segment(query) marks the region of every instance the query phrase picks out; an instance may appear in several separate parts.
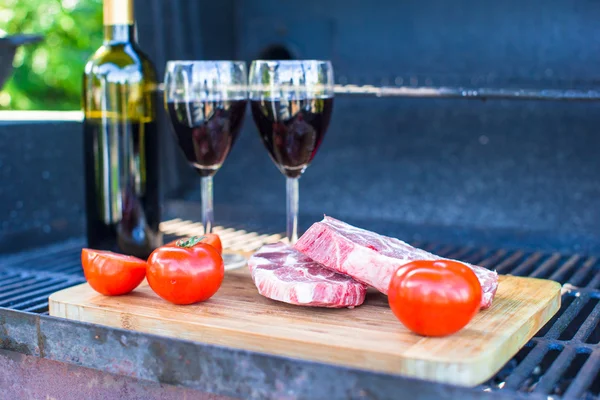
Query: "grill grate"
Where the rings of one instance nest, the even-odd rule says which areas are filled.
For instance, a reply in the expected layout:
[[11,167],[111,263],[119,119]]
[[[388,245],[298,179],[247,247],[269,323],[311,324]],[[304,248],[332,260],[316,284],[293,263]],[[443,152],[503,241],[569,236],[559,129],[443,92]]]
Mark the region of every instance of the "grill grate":
[[[596,257],[589,256],[456,246],[416,241],[413,245],[445,257],[458,259],[493,269],[499,273],[556,280],[564,285],[561,309],[536,335],[496,376],[481,387],[485,392],[537,393],[554,399],[565,398],[576,398],[591,399],[600,396],[600,264]],[[47,298],[51,293],[84,281],[79,259],[82,242],[71,242],[34,253],[29,253],[0,260],[0,306],[28,312],[47,313]],[[221,236],[225,249],[252,252],[264,244],[282,240],[285,235],[263,233],[237,228],[219,226],[214,229]],[[169,240],[184,236],[198,235],[204,233],[201,224],[191,221],[176,219],[161,223],[161,229]]]
[[58,273],[17,271],[17,270],[4,269],[0,271],[0,307],[9,308],[22,311],[41,313],[46,313],[48,310],[48,297],[50,293],[84,282],[83,277]]
[[557,398],[557,396],[584,398],[593,398],[598,395],[598,388],[592,385],[600,367],[600,347],[598,343],[600,335],[596,328],[600,319],[600,295],[599,291],[577,289],[573,287],[565,289],[561,309],[552,319],[504,369],[486,385],[489,390],[508,390],[546,394]]

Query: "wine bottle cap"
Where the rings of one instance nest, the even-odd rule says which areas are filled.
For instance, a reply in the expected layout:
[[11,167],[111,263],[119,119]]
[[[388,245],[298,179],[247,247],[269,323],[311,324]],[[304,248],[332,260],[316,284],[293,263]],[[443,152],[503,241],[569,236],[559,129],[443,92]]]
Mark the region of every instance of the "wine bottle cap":
[[103,7],[103,18],[105,26],[114,25],[130,25],[134,23],[134,15],[133,0],[104,0]]

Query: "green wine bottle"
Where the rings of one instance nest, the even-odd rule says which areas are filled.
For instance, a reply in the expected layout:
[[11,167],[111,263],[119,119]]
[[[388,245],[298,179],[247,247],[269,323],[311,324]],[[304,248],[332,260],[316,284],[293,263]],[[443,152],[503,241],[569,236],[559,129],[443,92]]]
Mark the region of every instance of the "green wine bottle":
[[133,0],[104,0],[104,42],[86,64],[83,80],[85,188],[87,233],[88,246],[95,249],[115,251],[144,258],[163,242],[159,229],[161,206],[159,184],[159,152],[157,116],[157,81],[155,67],[137,44],[133,12]]

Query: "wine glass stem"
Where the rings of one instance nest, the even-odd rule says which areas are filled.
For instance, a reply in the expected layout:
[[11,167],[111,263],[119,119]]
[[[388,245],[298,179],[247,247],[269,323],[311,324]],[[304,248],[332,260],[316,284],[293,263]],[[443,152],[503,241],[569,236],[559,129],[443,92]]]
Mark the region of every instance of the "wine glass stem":
[[201,190],[202,212],[202,220],[205,233],[212,233],[213,221],[213,177],[211,176],[201,177]]
[[287,178],[287,236],[288,240],[291,245],[295,244],[298,239],[298,235],[297,231],[298,223],[299,195],[299,185],[298,178]]

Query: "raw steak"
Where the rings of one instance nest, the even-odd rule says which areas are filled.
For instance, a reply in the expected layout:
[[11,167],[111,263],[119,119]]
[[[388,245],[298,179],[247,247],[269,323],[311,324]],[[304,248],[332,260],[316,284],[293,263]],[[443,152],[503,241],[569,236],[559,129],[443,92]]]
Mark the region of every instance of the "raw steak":
[[[294,247],[315,261],[332,270],[352,277],[358,281],[374,287],[387,295],[389,283],[393,274],[398,267],[414,260],[434,260],[442,258],[421,249],[415,248],[400,240],[380,235],[373,232],[358,228],[330,217],[325,216],[323,220],[312,225],[297,242]],[[488,308],[491,304],[498,285],[497,273],[478,266],[463,263],[473,269],[479,280],[483,290],[481,308]]]
[[271,299],[297,305],[334,308],[351,307],[363,304],[366,292],[366,287],[353,279],[330,270],[315,262],[292,247],[280,242],[263,246],[249,259],[248,264],[254,282],[260,294]]

